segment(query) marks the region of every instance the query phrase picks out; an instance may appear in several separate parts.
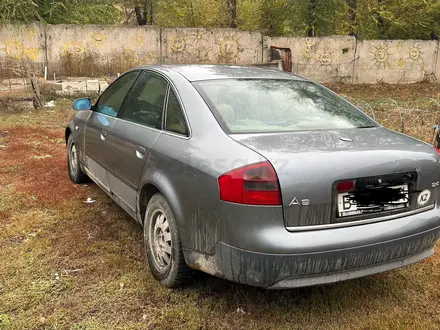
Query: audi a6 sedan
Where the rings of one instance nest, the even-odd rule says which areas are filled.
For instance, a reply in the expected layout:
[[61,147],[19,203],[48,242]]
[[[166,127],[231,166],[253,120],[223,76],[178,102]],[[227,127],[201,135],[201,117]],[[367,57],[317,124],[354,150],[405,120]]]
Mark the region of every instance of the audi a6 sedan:
[[89,98],[75,99],[73,106],[76,111],[65,131],[67,146],[69,176],[74,183],[81,183],[90,178],[143,227],[146,256],[152,275],[165,286],[176,287],[189,280],[195,269],[232,281],[270,289],[290,288],[335,282],[382,272],[417,262],[432,255],[440,230],[439,192],[440,178],[439,154],[431,145],[384,128],[347,101],[320,85],[292,74],[266,69],[234,66],[158,65],[134,68],[115,80],[93,104]]

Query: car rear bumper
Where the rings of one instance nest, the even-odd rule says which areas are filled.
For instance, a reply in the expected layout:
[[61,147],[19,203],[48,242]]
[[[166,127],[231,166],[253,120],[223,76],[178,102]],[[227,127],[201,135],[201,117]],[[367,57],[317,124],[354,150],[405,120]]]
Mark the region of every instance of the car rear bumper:
[[350,269],[338,272],[304,277],[292,277],[281,280],[268,287],[268,289],[282,289],[293,288],[317,285],[337,282],[380,273],[415,263],[424,259],[432,255],[434,251],[433,247],[416,254],[384,263],[353,269]]
[[[426,258],[433,254],[436,241],[440,238],[440,218],[436,215],[437,210],[427,211],[424,216],[418,215],[420,230],[414,234],[414,228],[408,224],[413,223],[414,219],[406,218],[398,219],[388,222],[372,224],[348,228],[342,228],[327,230],[321,232],[315,231],[313,236],[306,236],[310,238],[315,237],[315,247],[323,243],[319,238],[326,237],[326,249],[310,248],[313,242],[308,242],[310,251],[300,248],[294,250],[290,253],[278,253],[262,253],[236,247],[221,242],[217,243],[214,255],[205,255],[197,252],[186,250],[185,257],[189,266],[232,281],[259,287],[274,289],[282,289],[316,285],[341,281],[383,272],[411,264]],[[348,234],[355,230],[368,236],[368,232],[382,227],[390,229],[393,221],[400,221],[400,226],[406,227],[408,231],[406,235],[402,235],[402,231],[390,231],[400,235],[381,235],[375,242],[358,240],[354,240],[349,236],[344,237],[344,233]],[[289,233],[291,242],[303,241],[305,235],[309,235],[313,232]],[[437,225],[426,229],[426,222]],[[280,245],[285,246],[285,242],[278,241]],[[433,222],[433,215],[437,220]]]

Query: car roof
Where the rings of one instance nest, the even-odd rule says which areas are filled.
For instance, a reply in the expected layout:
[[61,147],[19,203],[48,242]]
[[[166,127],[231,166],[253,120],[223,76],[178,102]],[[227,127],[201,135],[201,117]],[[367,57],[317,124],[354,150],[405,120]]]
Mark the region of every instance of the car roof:
[[180,74],[190,81],[195,81],[219,79],[265,79],[286,79],[291,80],[306,81],[306,79],[290,73],[268,68],[244,66],[222,65],[193,65],[150,65],[137,67],[143,69],[152,69],[166,73],[172,71],[176,72]]

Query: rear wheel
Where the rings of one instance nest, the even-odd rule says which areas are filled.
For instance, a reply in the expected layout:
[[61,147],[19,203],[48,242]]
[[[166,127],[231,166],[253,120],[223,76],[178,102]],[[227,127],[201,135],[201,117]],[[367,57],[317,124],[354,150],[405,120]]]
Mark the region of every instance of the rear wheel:
[[80,165],[79,160],[78,150],[74,142],[73,136],[71,134],[68,139],[67,146],[67,153],[68,171],[70,180],[75,184],[87,183],[91,180],[88,177],[82,170]]
[[153,277],[166,287],[172,288],[181,286],[189,281],[192,277],[193,271],[186,265],[181,246],[178,230],[173,213],[169,204],[162,194],[158,193],[151,198],[146,210],[144,224],[144,242],[147,260]]

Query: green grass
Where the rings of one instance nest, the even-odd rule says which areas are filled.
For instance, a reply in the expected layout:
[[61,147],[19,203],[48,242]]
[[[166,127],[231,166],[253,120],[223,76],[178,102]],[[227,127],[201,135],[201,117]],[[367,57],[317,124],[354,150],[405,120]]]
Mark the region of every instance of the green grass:
[[[310,329],[355,328],[364,329],[407,328],[440,329],[440,259],[438,247],[434,256],[424,262],[388,273],[331,285],[285,291],[267,291],[232,283],[206,275],[201,274],[195,283],[184,289],[169,290],[160,286],[152,277],[146,264],[142,244],[142,229],[98,188],[93,184],[73,186],[67,178],[65,147],[62,141],[65,124],[71,114],[66,101],[55,109],[23,114],[0,115],[0,145],[7,146],[0,149],[0,329],[259,329]],[[83,203],[89,196],[97,202],[92,204]]]

